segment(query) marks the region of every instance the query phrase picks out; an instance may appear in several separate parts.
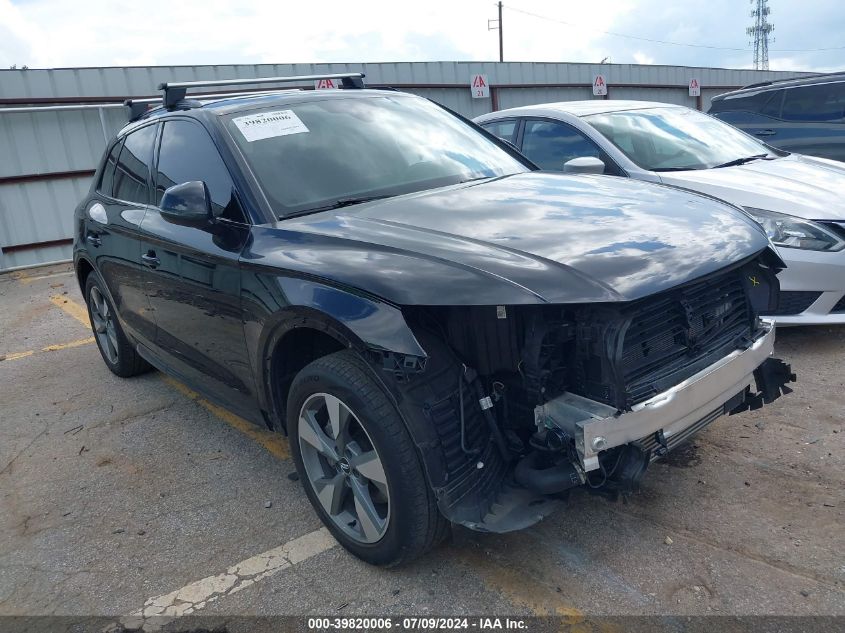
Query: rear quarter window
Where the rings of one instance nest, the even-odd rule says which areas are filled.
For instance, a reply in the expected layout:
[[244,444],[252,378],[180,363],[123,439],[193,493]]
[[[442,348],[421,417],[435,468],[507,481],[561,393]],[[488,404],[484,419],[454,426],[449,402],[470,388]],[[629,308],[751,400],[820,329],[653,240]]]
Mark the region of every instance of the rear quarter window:
[[153,124],[139,129],[127,135],[123,144],[114,173],[113,192],[113,197],[125,201],[141,204],[149,204],[150,200],[149,184],[153,150],[153,145],[155,140],[157,125]]
[[481,125],[485,130],[502,139],[514,144],[516,143],[517,120],[507,120],[505,121],[499,121],[483,123]]
[[99,192],[109,197],[113,197],[113,186],[114,174],[120,151],[122,144],[122,140],[118,140],[111,148],[104,164],[100,181],[97,188]]

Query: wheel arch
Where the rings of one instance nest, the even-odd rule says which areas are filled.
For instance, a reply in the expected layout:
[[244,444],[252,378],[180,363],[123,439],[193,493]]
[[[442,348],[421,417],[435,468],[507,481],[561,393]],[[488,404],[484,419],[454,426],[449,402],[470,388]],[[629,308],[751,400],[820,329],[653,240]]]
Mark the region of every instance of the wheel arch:
[[[385,319],[379,335],[374,338],[370,327],[360,327],[360,322],[342,318],[312,307],[299,305],[289,307],[276,313],[265,326],[258,347],[260,351],[259,372],[271,428],[286,432],[285,413],[289,388],[294,376],[309,363],[319,358],[344,349],[351,349],[372,369],[374,378],[383,383],[376,370],[379,363],[387,366],[406,356],[424,361],[426,354],[416,341],[398,309],[385,305]],[[396,331],[403,331],[401,336],[395,336]]]
[[310,310],[277,323],[266,339],[262,356],[262,383],[269,412],[270,423],[276,429],[287,433],[285,414],[289,389],[296,374],[311,362],[326,355],[348,348],[363,352],[361,341],[354,341],[350,334],[328,319],[315,314],[309,314]]
[[[270,429],[286,433],[287,396],[293,377],[309,363],[323,355],[350,348],[361,359],[373,378],[391,398],[421,455],[430,484],[434,487],[443,485],[444,467],[437,433],[421,407],[423,403],[408,391],[412,376],[428,375],[432,352],[437,358],[435,365],[441,365],[446,357],[437,341],[417,338],[418,330],[410,326],[403,308],[372,296],[313,280],[279,277],[274,282],[264,281],[261,288],[280,288],[278,297],[263,292],[262,310],[253,303],[245,312],[247,344],[253,351],[253,365],[260,394],[259,399]],[[450,385],[457,384],[457,372],[449,381]]]
[[88,277],[94,270],[93,263],[86,257],[80,255],[75,263],[75,273],[79,286],[80,290],[84,295],[85,285]]

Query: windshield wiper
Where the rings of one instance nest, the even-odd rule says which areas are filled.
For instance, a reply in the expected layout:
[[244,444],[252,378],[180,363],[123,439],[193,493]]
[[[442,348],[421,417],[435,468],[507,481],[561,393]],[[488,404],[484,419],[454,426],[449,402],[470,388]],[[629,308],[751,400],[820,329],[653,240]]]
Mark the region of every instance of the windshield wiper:
[[388,195],[375,195],[373,196],[367,196],[351,197],[340,199],[326,207],[328,209],[336,209],[354,205],[387,198],[394,196]]
[[342,198],[335,201],[329,204],[321,206],[294,212],[284,215],[279,219],[286,219],[308,215],[324,211],[333,210],[367,202],[393,197],[392,195],[376,195],[372,196],[365,196]]
[[770,155],[767,153],[744,157],[743,157],[714,166],[714,168],[722,168],[741,165],[756,160],[767,158]]

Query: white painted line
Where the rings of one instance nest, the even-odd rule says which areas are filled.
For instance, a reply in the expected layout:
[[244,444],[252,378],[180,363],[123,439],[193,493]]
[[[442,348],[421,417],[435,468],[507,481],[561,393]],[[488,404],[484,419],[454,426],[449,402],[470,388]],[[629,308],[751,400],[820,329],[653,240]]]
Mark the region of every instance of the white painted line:
[[[120,618],[120,624],[127,629],[141,629],[145,631],[156,631],[177,617],[192,614],[222,597],[234,594],[262,580],[334,547],[337,543],[326,528],[322,528],[267,551],[230,566],[225,572],[198,580],[172,592],[147,599],[142,609]],[[105,630],[119,630],[116,624]]]

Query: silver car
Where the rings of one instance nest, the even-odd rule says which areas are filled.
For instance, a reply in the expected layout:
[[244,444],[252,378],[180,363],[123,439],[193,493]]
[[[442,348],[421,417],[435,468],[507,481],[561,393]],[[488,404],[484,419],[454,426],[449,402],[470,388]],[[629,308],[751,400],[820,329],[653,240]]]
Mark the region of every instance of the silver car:
[[474,122],[514,145],[541,168],[576,173],[597,173],[667,184],[717,197],[740,207],[762,224],[789,268],[779,274],[782,291],[780,305],[772,316],[779,325],[845,324],[845,202],[841,201],[845,185],[845,163],[780,151],[709,115],[681,106],[648,102],[596,100],[535,105],[500,111],[477,117]]

